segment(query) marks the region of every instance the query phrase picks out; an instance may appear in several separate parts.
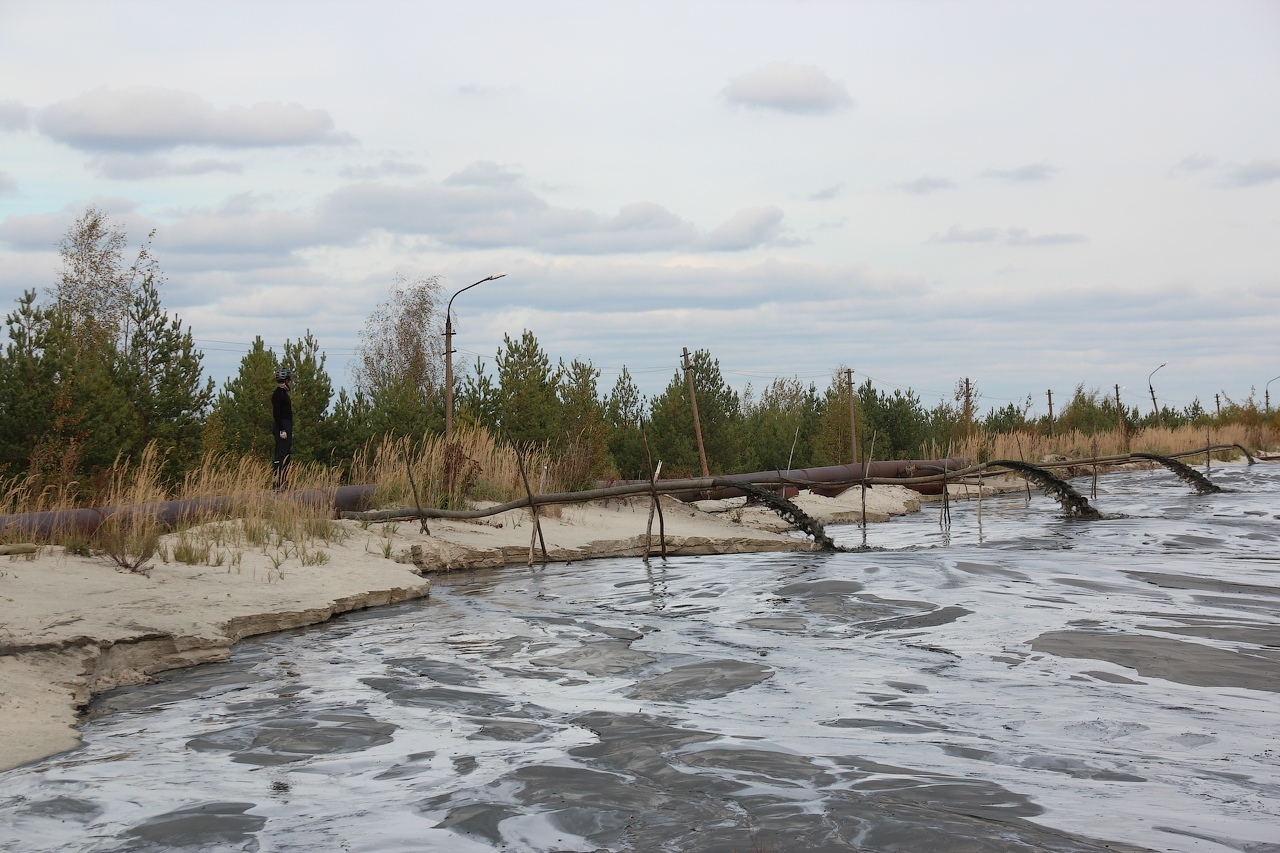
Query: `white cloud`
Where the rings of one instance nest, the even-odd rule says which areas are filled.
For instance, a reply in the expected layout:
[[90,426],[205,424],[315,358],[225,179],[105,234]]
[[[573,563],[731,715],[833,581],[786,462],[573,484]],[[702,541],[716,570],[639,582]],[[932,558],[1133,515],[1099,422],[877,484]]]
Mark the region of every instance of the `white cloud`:
[[1011,169],[993,169],[985,171],[983,175],[990,178],[1016,183],[1042,182],[1047,181],[1060,170],[1056,167],[1044,162],[1030,164]]
[[2,100],[0,104],[0,131],[19,131],[27,129],[30,124],[30,109],[15,100]]
[[1073,233],[1032,234],[1027,229],[1016,227],[1005,229],[986,227],[971,229],[965,229],[958,225],[952,225],[946,232],[932,236],[927,242],[934,243],[973,243],[1025,247],[1065,245],[1085,243],[1088,239],[1084,235]]
[[323,110],[276,102],[218,108],[193,93],[154,87],[141,86],[117,90],[102,88],[59,102],[37,112],[36,126],[49,137],[78,149],[98,151],[157,151],[184,145],[206,145],[222,147],[258,147],[348,143],[352,137],[335,131],[331,117]]
[[514,186],[522,182],[523,176],[517,171],[503,165],[487,161],[477,161],[457,172],[448,176],[442,183],[447,186],[474,187],[507,187]]
[[1227,186],[1240,188],[1256,186],[1280,180],[1280,160],[1276,159],[1257,160],[1244,164],[1234,164],[1227,167],[1224,180]]
[[785,112],[818,114],[831,112],[852,105],[853,101],[844,84],[831,79],[823,70],[815,66],[783,62],[775,62],[731,80],[723,91],[723,95],[729,102],[745,106],[780,110]]
[[385,177],[411,177],[426,174],[426,168],[410,162],[397,160],[385,159],[376,165],[366,166],[351,166],[343,168],[339,173],[341,177],[357,180],[374,180]]
[[5,172],[0,172],[0,195],[13,195],[18,193],[18,185],[16,180],[9,174]]
[[994,243],[1001,239],[1003,233],[999,228],[990,227],[971,229],[965,229],[958,225],[952,225],[944,234],[932,236],[928,242],[943,243]]
[[167,158],[150,155],[110,154],[92,158],[88,165],[103,177],[118,180],[141,180],[162,177],[199,175],[219,172],[223,173],[238,174],[243,172],[243,166],[238,163],[224,160],[206,159],[184,162],[176,162]]
[[56,246],[77,217],[81,215],[88,205],[93,205],[124,226],[129,233],[141,232],[145,233],[154,227],[154,222],[136,214],[137,204],[130,199],[115,197],[96,197],[83,204],[69,204],[59,212],[13,216],[0,220],[0,240],[19,252],[46,251]]
[[945,178],[929,176],[923,176],[917,179],[899,185],[905,191],[912,194],[927,194],[935,191],[954,188],[956,184]]
[[808,200],[815,201],[826,201],[834,199],[840,194],[844,187],[844,183],[839,183],[820,190],[810,195]]
[[216,255],[279,255],[314,246],[350,242],[353,236],[314,216],[267,210],[250,210],[234,208],[230,210],[196,212],[160,229],[156,244],[167,251],[189,254]]
[[1215,158],[1200,153],[1187,156],[1170,168],[1170,175],[1182,172],[1197,172],[1206,170],[1212,168],[1216,163]]
[[773,206],[746,208],[735,214],[699,241],[701,247],[715,251],[736,251],[746,249],[769,242],[777,237],[784,214],[782,210]]
[[[204,267],[231,270],[305,266],[302,250],[346,247],[387,236],[398,241],[418,241],[414,250],[485,250],[512,248],[554,255],[597,255],[666,252],[739,252],[760,246],[795,244],[782,232],[783,210],[772,206],[746,208],[706,233],[660,204],[644,201],[623,205],[614,215],[553,206],[523,185],[517,173],[488,163],[476,163],[442,183],[407,185],[373,182],[351,183],[326,196],[312,210],[290,211],[265,208],[253,193],[239,193],[212,207],[160,211],[160,222],[131,215],[125,223],[131,230],[157,228],[156,247],[174,269],[195,270]],[[0,222],[0,239],[23,252],[54,246],[77,212],[69,209],[56,214],[10,217]],[[119,204],[98,202],[110,213],[125,209]],[[129,158],[125,162],[132,165],[150,158]]]
[[555,207],[527,188],[518,173],[493,163],[475,163],[441,182],[409,186],[384,183],[362,183],[339,188],[321,204],[320,215],[334,231],[353,233],[381,230],[396,234],[428,237],[446,246],[470,249],[520,247],[555,254],[593,254],[674,251],[704,248],[737,252],[775,239],[783,211],[771,207],[743,210],[707,235],[700,235],[694,225],[653,201],[627,204],[611,217],[588,210]]
[[1006,245],[1017,246],[1045,246],[1078,244],[1087,242],[1087,237],[1077,233],[1054,233],[1034,235],[1024,228],[1008,228],[1005,238]]

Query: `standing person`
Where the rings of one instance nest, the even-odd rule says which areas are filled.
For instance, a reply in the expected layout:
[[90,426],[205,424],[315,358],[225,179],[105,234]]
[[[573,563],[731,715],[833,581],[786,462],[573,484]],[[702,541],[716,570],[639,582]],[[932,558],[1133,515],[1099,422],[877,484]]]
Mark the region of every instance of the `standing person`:
[[293,436],[293,414],[290,394],[293,375],[291,370],[284,368],[274,371],[278,384],[272,395],[273,427],[275,439],[275,447],[272,465],[273,477],[273,487],[278,490],[285,486]]

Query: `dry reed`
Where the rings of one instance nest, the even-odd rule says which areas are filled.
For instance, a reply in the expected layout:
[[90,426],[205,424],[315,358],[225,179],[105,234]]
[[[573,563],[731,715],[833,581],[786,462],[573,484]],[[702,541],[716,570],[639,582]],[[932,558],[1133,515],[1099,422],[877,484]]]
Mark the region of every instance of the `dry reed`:
[[[417,483],[422,504],[440,508],[462,508],[471,500],[507,501],[524,495],[516,453],[512,445],[500,442],[483,428],[461,428],[454,431],[453,440],[446,442],[442,435],[427,435],[419,439],[388,437],[370,442],[354,457],[351,475],[352,482],[377,483],[374,501],[377,506],[410,506],[415,502],[408,475],[410,468]],[[530,470],[547,470],[547,490],[560,491],[564,474],[544,446],[523,449],[526,464]]]
[[[977,430],[970,439],[962,439],[953,450],[957,455],[974,459],[1009,459],[1036,463],[1054,455],[1083,461],[1098,456],[1118,455],[1131,452],[1144,452],[1168,455],[1214,444],[1238,444],[1253,450],[1274,446],[1277,441],[1276,432],[1265,425],[1228,424],[1208,428],[1192,425],[1175,428],[1155,427],[1133,431],[1116,429],[1090,435],[1076,430],[1051,436],[1032,432],[988,433]],[[1240,455],[1229,451],[1215,455],[1222,458]],[[939,449],[935,445],[931,450],[936,457]]]
[[118,456],[110,471],[104,495],[104,504],[118,509],[103,520],[93,537],[93,542],[120,567],[137,572],[145,571],[149,560],[157,554],[161,532],[158,504],[167,498],[161,483],[162,456],[157,452],[155,444],[150,443],[134,464]]

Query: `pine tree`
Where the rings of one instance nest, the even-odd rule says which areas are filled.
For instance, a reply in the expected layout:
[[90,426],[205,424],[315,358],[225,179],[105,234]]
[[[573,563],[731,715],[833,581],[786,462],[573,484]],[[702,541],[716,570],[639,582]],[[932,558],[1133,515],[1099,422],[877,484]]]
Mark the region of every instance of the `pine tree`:
[[458,408],[457,417],[459,421],[483,427],[493,432],[499,431],[501,403],[499,389],[493,382],[493,378],[485,372],[485,366],[481,359],[477,357],[474,372],[463,376],[456,400]]
[[319,437],[316,443],[318,461],[340,467],[348,465],[357,451],[374,436],[372,407],[368,398],[359,390],[350,396],[344,388],[339,390],[333,401],[332,408],[321,424]]
[[249,352],[242,358],[237,375],[227,380],[217,397],[205,431],[205,448],[237,455],[251,455],[270,460],[273,451],[271,395],[277,384],[274,373],[279,365],[275,354],[258,335],[254,340]]
[[750,398],[750,393],[744,394],[743,404],[745,441],[743,467],[752,470],[784,470],[790,467],[806,467],[811,464],[813,439],[818,431],[819,421],[816,388],[811,385],[807,387],[797,379],[775,379],[762,391],[758,403]]
[[557,374],[558,410],[554,429],[564,443],[558,452],[566,467],[562,474],[568,485],[587,486],[607,471],[609,456],[609,429],[605,402],[598,397],[597,382],[600,372],[590,363],[576,359],[567,365],[561,360]]
[[332,381],[325,368],[326,355],[319,349],[319,343],[308,330],[305,336],[297,341],[286,341],[281,366],[294,371],[291,398],[293,412],[294,436],[291,454],[294,462],[327,461],[327,449],[323,447],[324,432],[323,423],[333,394]]
[[519,340],[514,341],[504,334],[504,347],[500,347],[496,357],[500,424],[510,435],[513,441],[541,445],[560,437],[558,411],[557,374],[532,332],[524,330]]
[[420,437],[429,432],[443,432],[443,407],[437,397],[425,401],[419,387],[409,375],[390,380],[366,396],[369,404],[368,418],[370,434]]
[[[739,396],[724,381],[718,362],[705,350],[698,350],[692,356],[691,363],[704,443],[709,467],[712,473],[728,473],[739,469],[743,436]],[[692,411],[685,377],[677,372],[663,393],[652,400],[649,437],[654,456],[664,461],[664,473],[673,476],[698,476],[700,469]]]
[[129,398],[136,425],[136,438],[132,451],[137,452],[154,440],[166,455],[164,474],[175,480],[200,457],[203,422],[214,396],[214,382],[203,377],[202,354],[196,348],[190,327],[184,331],[179,318],[170,318],[161,308],[155,276],[148,274],[136,293],[127,318],[131,331],[126,350],[117,368],[117,383]]
[[640,423],[645,410],[645,402],[628,369],[624,366],[605,402],[606,417],[611,428],[608,447],[614,466],[621,477],[627,479],[643,479],[649,476],[649,459],[645,449]]
[[6,318],[10,342],[0,366],[0,456],[6,469],[15,473],[25,468],[49,484],[67,485],[90,469],[110,464],[121,450],[129,448],[135,439],[129,402],[115,383],[113,373],[117,356],[112,345],[86,349],[69,316],[57,306],[48,309],[35,305],[35,291],[27,291],[18,301],[18,308]]

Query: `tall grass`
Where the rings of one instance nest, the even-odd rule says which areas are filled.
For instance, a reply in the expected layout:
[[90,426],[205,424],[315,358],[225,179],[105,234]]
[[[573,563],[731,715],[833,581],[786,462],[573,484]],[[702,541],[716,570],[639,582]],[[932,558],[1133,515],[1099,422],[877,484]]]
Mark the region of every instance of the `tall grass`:
[[[423,507],[462,508],[471,500],[507,501],[525,494],[516,451],[509,443],[501,442],[484,428],[464,428],[455,431],[451,441],[446,441],[442,435],[427,435],[420,439],[388,437],[370,442],[353,459],[351,481],[378,484],[374,502],[382,506],[412,506],[415,501],[413,486],[417,488],[417,499]],[[573,462],[553,458],[547,447],[532,447],[522,450],[525,470],[533,488],[537,489],[546,470],[546,492],[560,491],[573,473],[567,469]]]
[[163,459],[157,452],[155,444],[150,443],[135,462],[117,456],[109,475],[103,497],[104,505],[117,508],[115,512],[105,518],[94,535],[94,540],[105,554],[119,566],[134,571],[142,571],[158,550],[161,530],[157,504],[167,498],[160,482]]
[[[130,571],[144,571],[154,557],[186,563],[238,567],[245,550],[259,550],[276,564],[292,557],[309,566],[329,561],[320,547],[344,538],[346,532],[334,523],[331,499],[300,501],[290,494],[273,492],[270,465],[256,458],[209,454],[178,484],[166,484],[162,477],[164,459],[152,443],[134,460],[118,457],[112,467],[97,474],[92,489],[70,481],[57,488],[44,485],[36,473],[0,480],[0,513],[24,513],[94,506],[113,509],[90,537],[71,524],[56,530],[42,540],[79,554],[100,553]],[[321,464],[292,465],[289,489],[318,489],[329,494],[340,482],[340,473]],[[219,497],[231,499],[203,506],[185,516],[173,531],[164,531],[159,516],[159,504],[165,501]],[[33,538],[16,528],[3,537]]]
[[[286,491],[273,492],[271,466],[257,457],[209,453],[177,483],[163,482],[163,458],[152,444],[135,461],[119,457],[111,468],[96,474],[92,488],[75,481],[54,488],[31,473],[0,481],[0,514],[96,507],[117,508],[90,538],[73,528],[54,532],[47,541],[77,553],[102,553],[124,568],[142,572],[153,558],[195,565],[225,566],[228,571],[238,570],[246,552],[265,554],[277,572],[286,559],[313,566],[328,562],[326,548],[348,536],[348,531],[333,520],[332,493],[342,482],[344,469],[351,483],[376,484],[375,505],[463,508],[475,500],[505,501],[525,494],[516,449],[479,427],[458,429],[451,441],[430,434],[418,439],[387,437],[369,443],[356,454],[349,466],[293,464]],[[521,450],[530,485],[543,491],[559,491],[580,476],[571,453],[557,460],[545,446]],[[173,530],[162,530],[157,506],[164,501],[217,498],[190,511]],[[292,491],[318,489],[316,500],[300,500]]]
[[[977,460],[1011,459],[1035,463],[1049,456],[1062,456],[1071,459],[1087,459],[1097,456],[1119,455],[1131,452],[1144,452],[1168,455],[1214,444],[1239,444],[1252,450],[1273,446],[1278,442],[1276,432],[1265,424],[1233,423],[1210,427],[1187,425],[1175,428],[1152,427],[1133,430],[1115,429],[1090,435],[1075,430],[1050,436],[1037,431],[987,432],[976,429],[971,438],[961,440],[948,448],[933,444],[925,451],[935,458],[944,455],[962,456]],[[1240,455],[1227,452],[1219,456]]]

